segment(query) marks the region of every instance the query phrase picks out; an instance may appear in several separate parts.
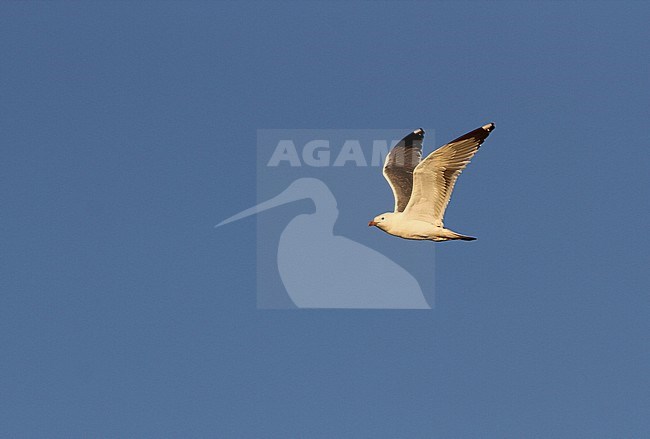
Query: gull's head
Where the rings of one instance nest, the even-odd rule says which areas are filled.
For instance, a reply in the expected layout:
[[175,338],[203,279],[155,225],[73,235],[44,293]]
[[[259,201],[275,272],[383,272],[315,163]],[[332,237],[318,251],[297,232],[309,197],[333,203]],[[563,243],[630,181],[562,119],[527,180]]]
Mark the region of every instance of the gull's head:
[[372,220],[368,223],[368,226],[376,226],[381,229],[384,230],[390,224],[394,214],[393,212],[388,212],[377,216]]

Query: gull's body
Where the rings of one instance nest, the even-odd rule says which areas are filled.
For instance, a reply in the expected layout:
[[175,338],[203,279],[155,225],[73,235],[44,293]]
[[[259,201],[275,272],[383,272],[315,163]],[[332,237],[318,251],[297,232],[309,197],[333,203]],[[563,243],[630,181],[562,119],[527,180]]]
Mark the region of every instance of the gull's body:
[[392,213],[390,218],[385,214],[380,217],[385,217],[384,221],[378,221],[375,225],[387,233],[405,239],[443,241],[459,239],[468,240],[474,240],[475,238],[462,235],[440,226],[437,226],[429,222],[410,218],[408,215],[401,212]]
[[490,123],[474,130],[437,149],[421,161],[424,130],[418,129],[407,136],[394,147],[386,158],[383,173],[392,189],[395,199],[394,211],[379,215],[369,222],[369,226],[375,226],[392,235],[407,239],[440,241],[455,240],[475,240],[473,237],[462,235],[444,227],[443,217],[457,179],[460,174],[496,125]]

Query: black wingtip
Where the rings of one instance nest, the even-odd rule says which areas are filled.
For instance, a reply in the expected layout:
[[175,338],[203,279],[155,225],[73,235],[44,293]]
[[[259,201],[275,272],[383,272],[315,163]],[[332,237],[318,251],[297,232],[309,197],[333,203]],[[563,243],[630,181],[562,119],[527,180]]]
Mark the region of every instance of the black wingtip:
[[398,145],[402,145],[408,148],[413,147],[420,148],[425,134],[425,131],[421,128],[419,128],[410,133],[399,142]]
[[493,131],[495,127],[495,123],[489,123],[482,126],[453,140],[449,143],[457,142],[472,138],[478,139],[480,145],[486,138],[487,138],[491,131]]
[[481,128],[489,133],[490,132],[495,129],[495,124],[491,122],[481,127]]
[[420,128],[419,128],[408,134],[405,138],[405,140],[422,140],[424,137],[425,133],[424,129]]

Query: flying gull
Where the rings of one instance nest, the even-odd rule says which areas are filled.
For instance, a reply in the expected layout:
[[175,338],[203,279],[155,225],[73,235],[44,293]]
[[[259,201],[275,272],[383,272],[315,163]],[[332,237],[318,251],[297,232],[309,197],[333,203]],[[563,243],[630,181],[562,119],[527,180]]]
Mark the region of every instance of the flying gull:
[[395,200],[394,212],[389,212],[376,216],[368,225],[375,226],[389,234],[407,239],[440,241],[455,240],[475,240],[476,238],[460,234],[448,229],[444,228],[443,217],[457,179],[460,174],[476,153],[484,141],[495,127],[494,123],[489,123],[466,134],[437,149],[422,160],[422,144],[425,132],[421,128],[414,131],[401,140],[389,153],[384,163],[383,174],[391,187]]

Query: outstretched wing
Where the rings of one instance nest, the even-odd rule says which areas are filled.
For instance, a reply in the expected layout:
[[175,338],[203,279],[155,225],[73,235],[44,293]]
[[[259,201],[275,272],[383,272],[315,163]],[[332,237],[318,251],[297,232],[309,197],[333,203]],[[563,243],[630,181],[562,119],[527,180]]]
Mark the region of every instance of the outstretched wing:
[[412,132],[395,145],[387,156],[384,164],[383,173],[393,192],[395,201],[394,212],[401,212],[405,209],[411,196],[413,181],[413,171],[420,162],[422,155],[422,145],[425,132],[421,128]]
[[489,134],[496,127],[492,122],[474,130],[456,139],[433,152],[418,165],[413,172],[413,187],[411,196],[405,212],[418,219],[443,227],[443,217],[457,179],[460,174],[470,161]]

